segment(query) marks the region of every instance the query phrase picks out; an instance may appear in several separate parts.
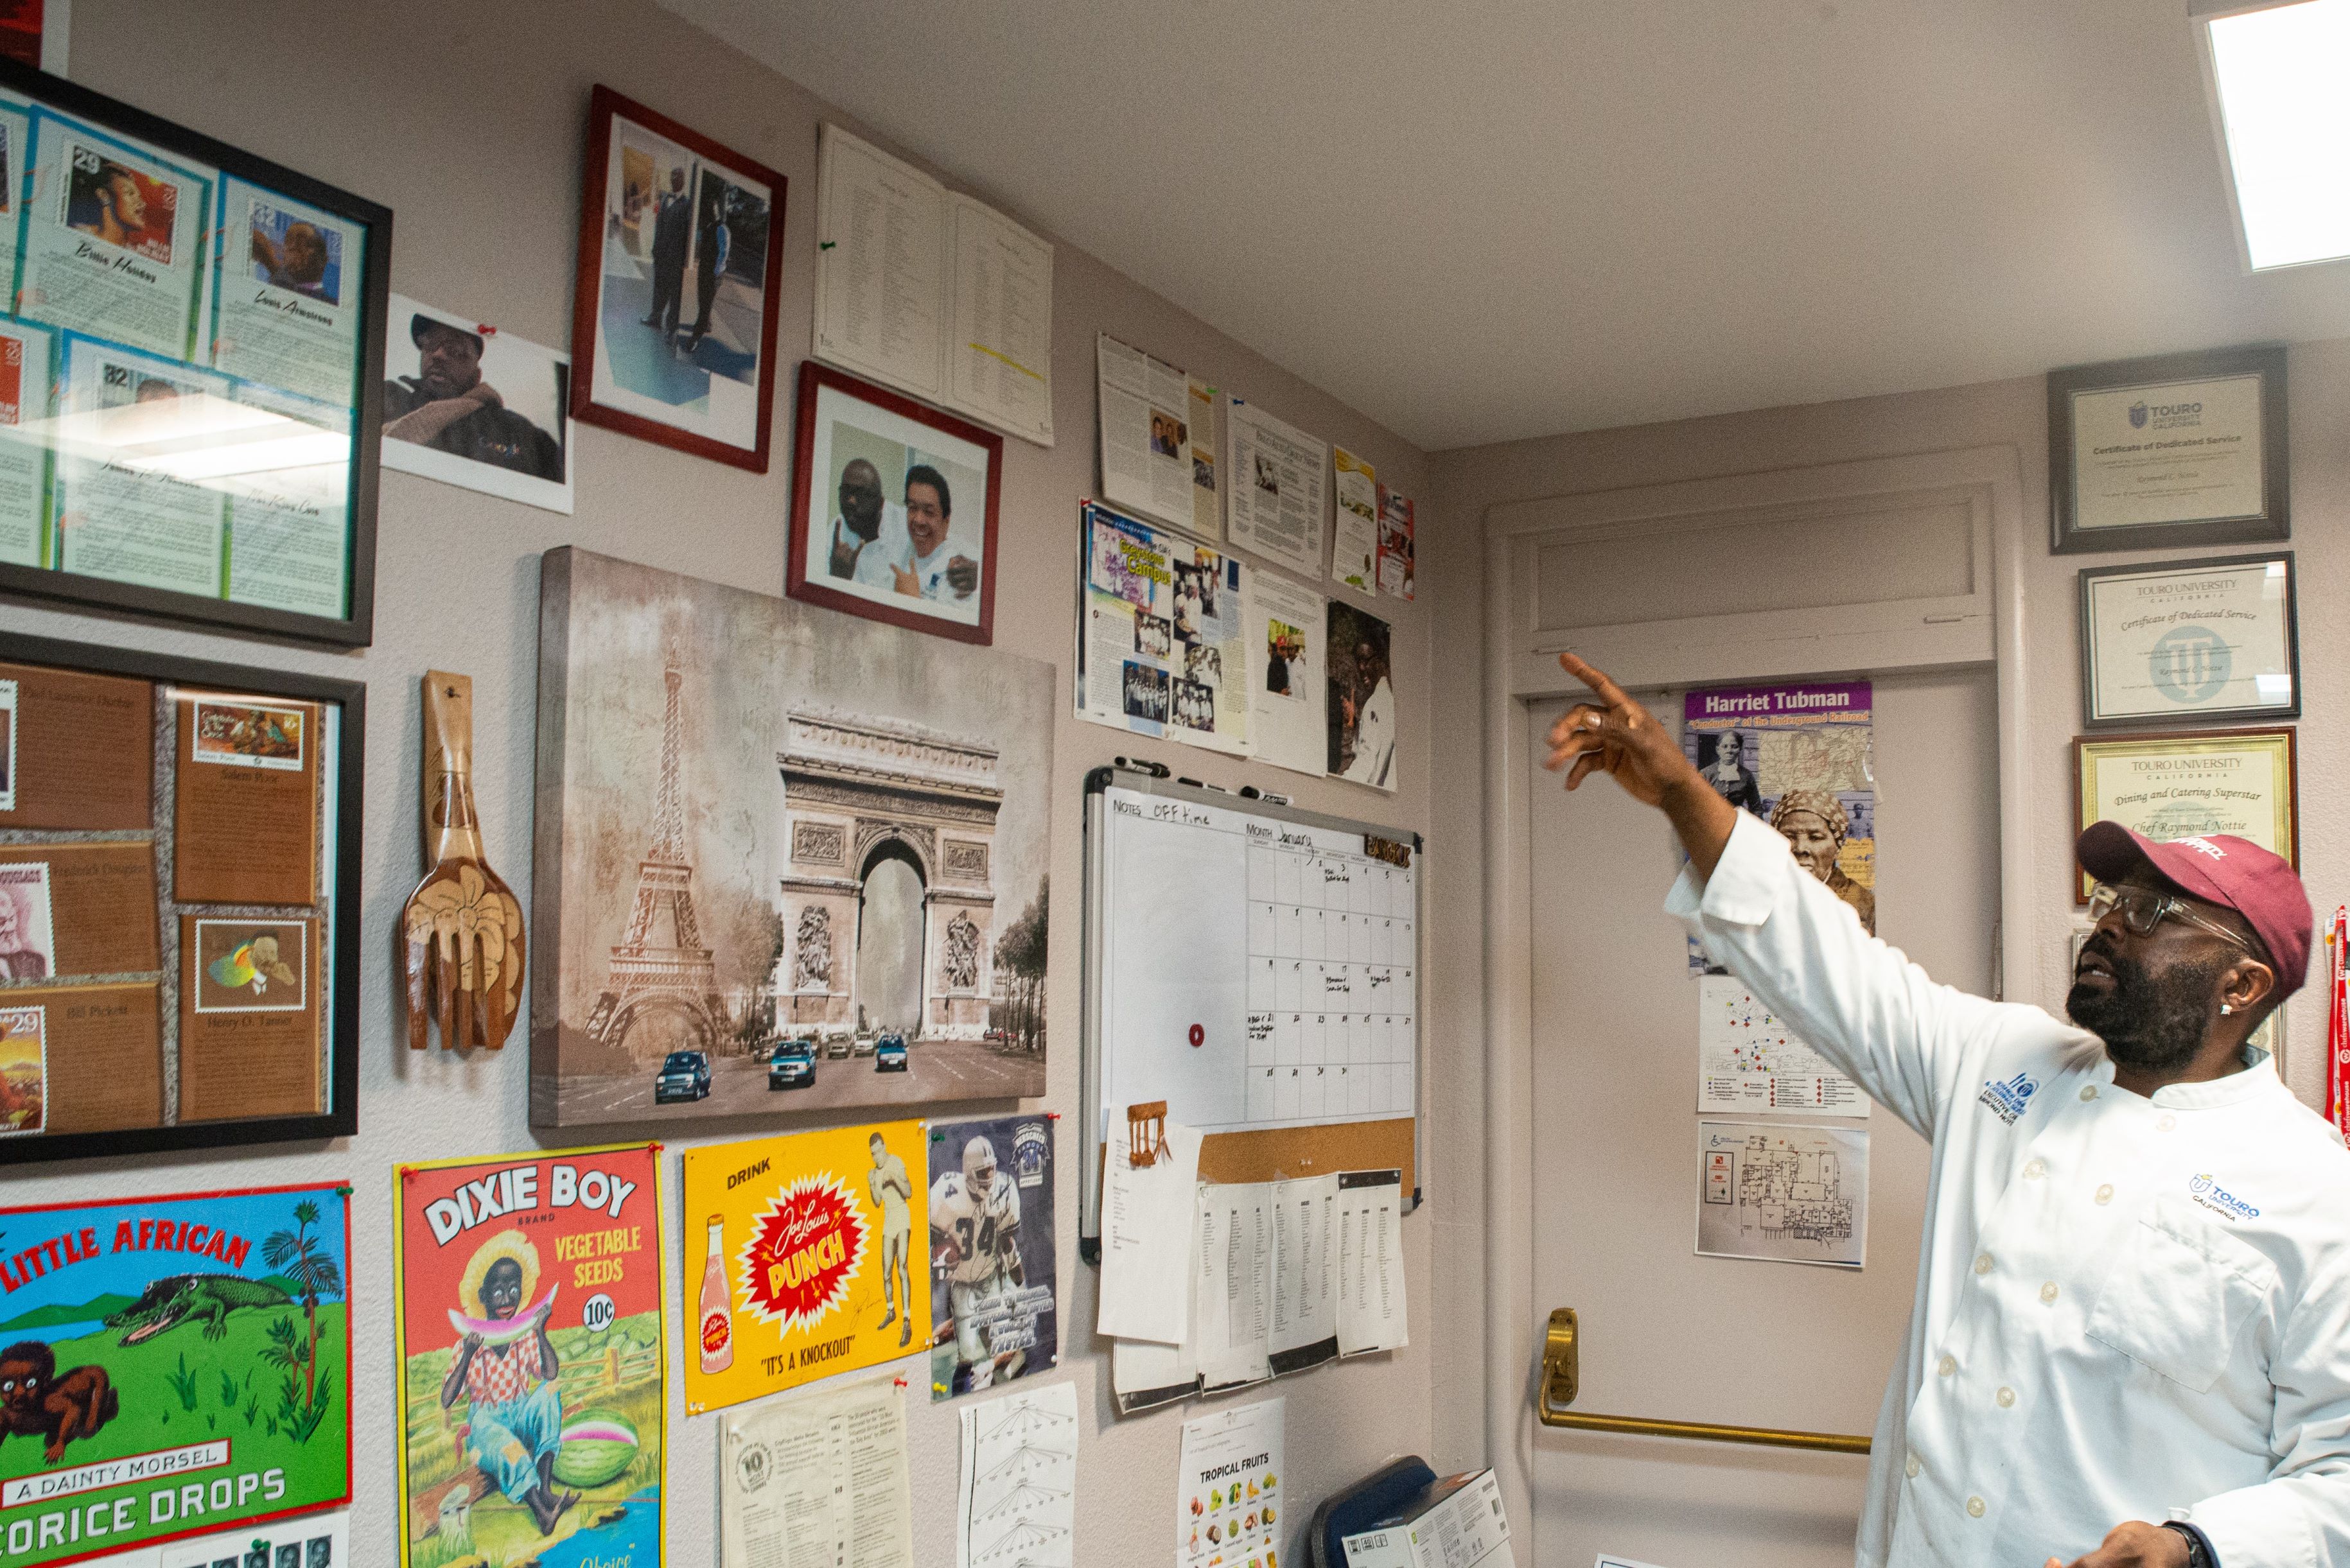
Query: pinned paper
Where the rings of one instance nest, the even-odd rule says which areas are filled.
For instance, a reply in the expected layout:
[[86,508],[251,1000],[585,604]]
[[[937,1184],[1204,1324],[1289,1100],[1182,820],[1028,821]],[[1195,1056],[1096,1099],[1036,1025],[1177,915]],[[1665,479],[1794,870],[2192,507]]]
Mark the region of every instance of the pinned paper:
[[[1113,1134],[1106,1162],[1101,1222],[1101,1296],[1097,1322],[1098,1332],[1116,1337],[1180,1345],[1189,1334],[1187,1250],[1193,1220],[1201,1137],[1195,1129],[1165,1120],[1163,1102],[1154,1120],[1130,1121],[1125,1130]],[[1147,1127],[1155,1142],[1148,1158],[1141,1158],[1137,1127]]]

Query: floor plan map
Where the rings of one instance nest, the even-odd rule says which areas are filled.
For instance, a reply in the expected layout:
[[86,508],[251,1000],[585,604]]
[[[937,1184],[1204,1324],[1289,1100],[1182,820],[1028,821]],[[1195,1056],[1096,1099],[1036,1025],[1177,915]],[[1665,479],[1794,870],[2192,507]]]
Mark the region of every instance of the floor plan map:
[[1699,1127],[1698,1253],[1856,1267],[1865,1260],[1866,1223],[1867,1132],[1857,1128],[1700,1121]]

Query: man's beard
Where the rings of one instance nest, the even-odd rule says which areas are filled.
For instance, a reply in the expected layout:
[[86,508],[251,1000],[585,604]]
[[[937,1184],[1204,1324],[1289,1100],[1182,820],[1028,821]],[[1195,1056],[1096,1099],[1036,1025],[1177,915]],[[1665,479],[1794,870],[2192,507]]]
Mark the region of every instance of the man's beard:
[[2119,1066],[2155,1071],[2173,1070],[2189,1064],[2203,1044],[2215,983],[2230,961],[2223,957],[2174,964],[2156,978],[2140,961],[2101,946],[2094,950],[2112,967],[2112,986],[2101,995],[2076,981],[2067,998],[2066,1012],[2075,1023],[2100,1037],[2110,1058]]

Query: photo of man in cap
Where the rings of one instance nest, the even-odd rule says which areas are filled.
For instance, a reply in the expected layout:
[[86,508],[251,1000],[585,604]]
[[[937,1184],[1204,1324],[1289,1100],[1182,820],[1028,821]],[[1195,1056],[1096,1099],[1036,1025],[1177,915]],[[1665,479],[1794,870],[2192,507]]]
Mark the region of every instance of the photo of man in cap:
[[2243,839],[2217,834],[2157,841],[2106,820],[2078,835],[2075,859],[2095,884],[2062,1018],[2027,1002],[1987,1000],[1935,981],[1899,950],[1874,938],[1786,841],[1721,795],[1655,716],[1600,671],[1569,653],[1559,663],[1594,693],[1553,726],[1547,763],[1573,791],[1597,772],[1666,816],[1690,857],[1664,908],[1760,1001],[1931,1147],[1917,1289],[1874,1433],[1855,1560],[1861,1564],[1958,1563],[2042,1568],[2195,1568],[2350,1562],[2350,1151],[2328,1123],[2296,1099],[2253,1033],[2308,976],[2314,911],[2293,864]]
[[411,315],[409,332],[418,353],[418,375],[388,380],[384,391],[384,437],[428,447],[459,457],[560,483],[564,477],[564,453],[555,436],[506,406],[498,390],[483,378],[484,337],[421,313]]

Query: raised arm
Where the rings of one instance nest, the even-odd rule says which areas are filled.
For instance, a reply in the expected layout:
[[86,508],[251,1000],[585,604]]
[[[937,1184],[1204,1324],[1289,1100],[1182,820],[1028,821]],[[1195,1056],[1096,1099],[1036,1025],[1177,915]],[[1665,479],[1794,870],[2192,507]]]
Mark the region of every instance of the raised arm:
[[1566,768],[1570,791],[1594,772],[1606,772],[1631,794],[1666,814],[1691,860],[1667,906],[1754,994],[1881,1104],[1929,1137],[1967,1066],[1962,1059],[1970,1042],[1988,1043],[1995,1004],[1939,985],[1898,951],[1865,932],[1847,905],[1797,864],[1777,836],[1716,794],[1660,722],[1601,672],[1571,655],[1561,655],[1561,666],[1594,690],[1600,701],[1577,705],[1553,729],[1550,769]]

